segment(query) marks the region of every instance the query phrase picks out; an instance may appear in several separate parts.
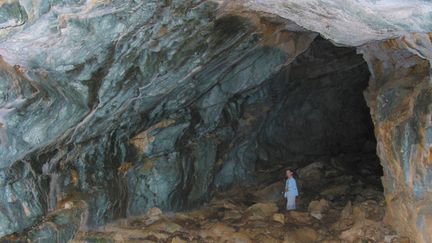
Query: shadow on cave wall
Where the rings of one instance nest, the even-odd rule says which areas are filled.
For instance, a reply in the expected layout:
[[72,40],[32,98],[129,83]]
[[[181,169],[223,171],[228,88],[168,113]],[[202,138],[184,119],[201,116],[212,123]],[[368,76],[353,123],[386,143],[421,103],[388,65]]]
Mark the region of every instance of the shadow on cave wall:
[[[309,49],[302,54],[290,65],[277,74],[262,87],[267,93],[267,104],[271,106],[257,136],[256,184],[263,185],[268,185],[278,181],[283,181],[285,168],[295,169],[300,176],[299,181],[302,192],[303,207],[307,207],[307,202],[312,200],[330,185],[335,183],[332,177],[341,179],[340,185],[354,183],[364,183],[365,188],[370,186],[379,191],[383,191],[381,180],[383,170],[376,152],[376,139],[374,135],[374,128],[369,109],[362,92],[367,88],[370,75],[367,65],[362,56],[357,54],[355,48],[337,47],[325,39],[319,37],[314,40]],[[354,196],[336,195],[341,201],[354,200],[358,195]],[[349,179],[343,181],[344,177]]]
[[362,93],[367,87],[370,74],[366,63],[361,56],[356,54],[355,48],[336,47],[328,41],[318,37],[306,52],[300,56],[288,67],[281,72],[267,85],[273,105],[259,135],[259,165],[264,168],[273,166],[279,163],[300,162],[333,157],[343,154],[375,154],[376,141],[374,135],[373,126],[369,111]]
[[219,121],[219,127],[223,124],[229,124],[235,134],[234,139],[226,145],[232,149],[224,150],[223,163],[215,179],[216,188],[224,190],[236,184],[247,184],[262,183],[255,172],[265,170],[274,170],[276,178],[283,178],[283,167],[300,168],[319,160],[327,164],[340,159],[347,172],[359,176],[363,173],[378,180],[383,172],[376,151],[376,142],[372,120],[362,92],[367,88],[370,75],[367,65],[362,56],[357,54],[355,48],[337,47],[325,39],[317,37],[309,48],[292,63],[261,85],[233,97],[224,109],[225,117]]

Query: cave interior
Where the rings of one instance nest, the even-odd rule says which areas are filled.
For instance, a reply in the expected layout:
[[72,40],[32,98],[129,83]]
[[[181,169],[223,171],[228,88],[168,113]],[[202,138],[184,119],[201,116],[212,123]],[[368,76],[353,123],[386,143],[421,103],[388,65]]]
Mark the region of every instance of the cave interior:
[[[266,1],[221,1],[189,1],[120,1],[107,5],[102,1],[55,1],[50,5],[17,1],[0,2],[0,57],[0,238],[12,242],[51,240],[55,242],[130,239],[166,242],[223,242],[237,238],[249,242],[366,242],[413,239],[417,242],[431,242],[432,158],[432,92],[430,78],[432,35],[421,32],[411,33],[416,24],[430,18],[419,19],[424,13],[410,14],[408,19],[383,10],[369,19],[370,11],[377,11],[375,3],[359,3],[357,11],[334,5],[323,7],[321,0],[314,3],[316,8],[302,8],[303,0],[292,6],[266,7]],[[295,172],[300,194],[297,200],[298,210],[287,212],[282,192],[284,188],[285,172],[289,168]],[[336,10],[335,18],[320,14],[326,8]]]
[[[318,36],[305,51],[292,62],[260,85],[238,95],[234,98],[241,101],[239,119],[234,123],[230,122],[230,112],[226,109],[223,122],[235,125],[234,130],[242,134],[253,137],[254,148],[250,150],[249,155],[242,152],[241,156],[252,157],[250,160],[237,158],[244,163],[242,168],[249,168],[237,174],[233,167],[221,168],[215,179],[215,188],[221,191],[228,190],[233,187],[254,186],[263,187],[285,180],[285,169],[294,169],[301,188],[301,206],[305,211],[311,201],[320,197],[320,192],[331,184],[361,184],[363,188],[372,187],[377,191],[383,191],[381,180],[383,173],[376,151],[376,141],[372,119],[364,97],[364,92],[367,88],[370,75],[367,65],[362,56],[358,54],[355,48],[338,47],[323,38]],[[354,194],[346,195],[346,191],[342,190],[339,195],[330,195],[331,199],[345,205],[347,201],[362,198],[362,190],[357,190]],[[223,170],[231,170],[234,174],[231,178],[226,176],[231,173]],[[255,196],[245,195],[249,200]],[[257,203],[252,199],[249,203]],[[238,124],[245,121],[246,125]]]

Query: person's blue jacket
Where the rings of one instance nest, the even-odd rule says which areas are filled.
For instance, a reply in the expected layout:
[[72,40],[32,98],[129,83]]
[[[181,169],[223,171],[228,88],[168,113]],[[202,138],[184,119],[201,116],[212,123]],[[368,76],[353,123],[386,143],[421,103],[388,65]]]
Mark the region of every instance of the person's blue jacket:
[[[296,183],[296,181],[293,177],[286,179],[285,189],[287,190],[286,194],[290,194],[292,196],[298,196],[298,191]],[[287,197],[287,195],[284,196]]]

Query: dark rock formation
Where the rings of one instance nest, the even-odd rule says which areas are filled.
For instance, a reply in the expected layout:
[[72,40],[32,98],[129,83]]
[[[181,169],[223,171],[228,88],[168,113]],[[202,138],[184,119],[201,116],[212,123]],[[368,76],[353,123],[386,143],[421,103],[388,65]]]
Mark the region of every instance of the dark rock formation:
[[360,55],[356,55],[355,49],[334,47],[331,43],[322,39],[316,39],[305,53],[300,56],[270,84],[269,94],[276,99],[275,107],[271,110],[260,134],[260,145],[265,152],[265,158],[270,162],[279,163],[287,159],[293,161],[297,158],[306,159],[316,159],[325,156],[333,156],[343,153],[366,153],[374,152],[374,143],[373,128],[370,119],[369,111],[366,106],[362,92],[366,87],[369,79],[369,73],[365,62]]
[[[420,242],[430,242],[432,238],[428,229],[432,222],[431,207],[431,101],[430,65],[427,60],[432,59],[430,35],[411,35],[393,40],[368,43],[416,31],[428,31],[430,3],[420,0],[418,5],[404,4],[406,14],[414,18],[393,17],[391,10],[378,15],[381,5],[373,3],[348,4],[345,9],[333,4],[328,7],[338,13],[334,18],[323,12],[323,3],[313,1],[285,4],[281,1],[226,2],[222,1],[38,1],[13,0],[0,5],[0,236],[20,231],[32,240],[56,233],[60,241],[67,241],[78,228],[98,227],[115,218],[139,215],[156,206],[164,210],[179,210],[195,207],[210,199],[214,190],[254,183],[256,168],[266,168],[282,162],[297,166],[291,159],[305,164],[307,159],[344,153],[373,153],[374,141],[369,118],[362,96],[370,71],[371,77],[366,99],[371,110],[380,159],[384,168],[384,183],[388,219],[400,232]],[[312,30],[339,44],[353,46],[363,54],[364,60],[351,48],[335,47]],[[423,6],[422,12],[406,7]],[[282,17],[261,12],[253,12],[249,9],[277,14]],[[50,228],[53,224],[63,231]],[[279,8],[270,8],[270,2]]]

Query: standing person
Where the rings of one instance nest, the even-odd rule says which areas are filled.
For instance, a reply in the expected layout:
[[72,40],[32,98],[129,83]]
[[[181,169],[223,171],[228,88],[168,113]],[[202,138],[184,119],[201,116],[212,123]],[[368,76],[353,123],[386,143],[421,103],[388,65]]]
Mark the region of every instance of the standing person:
[[296,208],[295,202],[296,198],[298,195],[298,191],[296,181],[293,175],[294,175],[293,171],[291,169],[287,169],[286,172],[287,179],[285,184],[285,188],[284,197],[287,198],[287,202],[286,207],[287,210],[295,210]]

